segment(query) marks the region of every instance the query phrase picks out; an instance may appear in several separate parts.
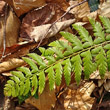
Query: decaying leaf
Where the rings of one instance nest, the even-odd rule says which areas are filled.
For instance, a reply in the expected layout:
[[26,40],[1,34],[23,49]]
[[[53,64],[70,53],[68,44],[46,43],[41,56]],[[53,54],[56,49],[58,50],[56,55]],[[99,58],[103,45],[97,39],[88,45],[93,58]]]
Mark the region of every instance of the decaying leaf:
[[[4,56],[1,61],[1,62],[6,61],[7,61],[13,58],[17,58],[27,55],[31,49],[33,49],[39,44],[34,42],[29,41],[31,42],[22,42],[14,45],[10,47],[6,47],[5,55]],[[1,48],[0,53],[0,59],[2,55],[2,51],[3,51]]]
[[55,106],[55,109],[53,110],[89,110],[91,109],[94,102],[95,98],[90,97],[91,94],[95,88],[95,84],[92,82],[85,82],[87,83],[82,82],[81,86],[78,87],[76,84],[71,84],[67,89],[66,87],[62,95],[59,97]]
[[[47,25],[43,25],[35,27],[34,27],[32,32],[30,33],[30,37],[36,41],[37,42],[43,38],[44,35],[45,37],[45,34],[46,34],[48,30],[51,25],[52,24],[45,24]],[[74,22],[75,20],[76,19],[72,19],[70,20],[65,21],[61,22],[58,22],[54,25],[53,26],[49,31],[47,36],[46,37],[47,38],[51,37],[55,35],[60,31],[64,29]]]
[[[17,43],[19,29],[20,25],[20,21],[19,20],[14,13],[10,10],[9,9],[8,15],[5,16],[7,16],[6,27],[6,47],[9,47],[15,44],[16,43]],[[4,30],[4,17],[0,19],[0,50],[3,46],[3,42]]]
[[103,16],[108,17],[110,18],[110,1],[108,0],[108,1],[104,3],[101,5],[100,6],[100,10],[99,14]]
[[25,104],[19,105],[14,109],[17,110],[39,110],[37,109],[31,105],[29,104],[23,103]]
[[69,6],[69,2],[68,4],[67,0],[46,0],[46,3],[56,3],[60,5],[63,10],[66,10]]
[[110,79],[109,79],[107,80],[106,80],[105,84],[104,82],[104,87],[106,91],[110,92]]
[[12,58],[14,59],[11,59],[8,61],[1,63],[0,64],[0,73],[7,71],[8,71],[15,68],[20,66],[24,64],[24,61],[20,59]]
[[[100,78],[99,71],[98,70],[96,71],[90,75],[90,79],[102,79],[101,76]],[[107,71],[105,74],[104,78],[103,79],[104,79],[110,79],[110,72]]]
[[37,109],[42,110],[51,110],[51,107],[55,105],[56,98],[55,95],[55,90],[50,91],[49,86],[49,85],[47,82],[44,90],[44,92],[38,97],[40,98],[36,99],[33,97],[31,97],[25,100],[25,102],[30,104],[36,107]]
[[[39,9],[36,9],[27,14],[24,18],[22,24],[20,33],[20,37],[23,38],[28,39],[32,39],[31,36],[31,32],[33,32],[34,31],[35,33],[34,28],[35,27],[46,24],[52,24],[53,23],[58,19],[65,13],[58,4],[53,4],[55,3],[46,5],[43,7]],[[65,21],[70,19],[74,19],[74,16],[73,15],[68,13],[69,14],[67,14],[59,21]],[[38,31],[43,31],[43,34],[45,34],[45,31],[48,31],[43,29],[45,29],[48,27],[45,25],[46,28],[39,27],[42,28]],[[70,24],[74,22],[69,23],[71,22],[65,23],[68,25],[66,26],[65,24],[64,27],[61,29],[63,29],[70,25]],[[54,28],[52,27],[54,30],[55,26],[54,25]],[[60,31],[59,29],[57,32]],[[42,33],[38,33],[41,34],[42,34]],[[39,36],[41,36],[40,34]],[[38,39],[40,39],[39,37]]]
[[45,4],[45,0],[5,0],[8,4],[9,2],[9,6],[10,4],[14,9],[14,10],[18,16],[22,15],[22,14],[26,13],[34,8],[42,6]]
[[1,0],[0,3],[0,17],[4,16],[4,10],[6,2],[5,4],[5,2]]

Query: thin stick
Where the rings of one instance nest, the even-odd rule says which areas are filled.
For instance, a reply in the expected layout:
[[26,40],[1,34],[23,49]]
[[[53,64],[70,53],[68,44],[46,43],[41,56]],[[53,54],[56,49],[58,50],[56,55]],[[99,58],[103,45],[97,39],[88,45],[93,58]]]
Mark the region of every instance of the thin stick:
[[6,48],[6,26],[7,16],[7,12],[8,4],[6,2],[5,15],[4,20],[3,33],[3,50],[1,59],[4,57]]
[[38,45],[37,47],[38,49],[41,44],[43,40],[48,34],[49,31],[55,23],[62,19],[68,12],[69,14],[69,10],[70,11],[74,8],[88,1],[86,0],[83,1],[75,5],[73,5],[69,8],[67,12],[64,13],[61,17],[51,24],[51,25],[48,29],[45,35],[43,36]]

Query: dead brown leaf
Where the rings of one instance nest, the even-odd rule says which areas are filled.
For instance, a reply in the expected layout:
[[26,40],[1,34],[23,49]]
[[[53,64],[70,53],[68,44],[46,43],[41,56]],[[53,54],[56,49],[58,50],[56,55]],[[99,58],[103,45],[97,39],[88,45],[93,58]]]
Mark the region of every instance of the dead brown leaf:
[[5,2],[1,0],[0,3],[0,17],[4,16],[4,12]]
[[[44,34],[46,34],[48,30],[51,25],[52,24],[48,24],[39,26],[33,28],[34,30],[30,33],[30,37],[36,41],[36,42],[40,41],[43,37],[44,36],[46,35]],[[62,22],[58,22],[54,25],[53,26],[49,31],[47,36],[46,37],[47,38],[51,37],[55,35],[60,31],[68,27],[70,26],[68,25],[72,25],[70,24],[74,23],[75,19],[71,19],[71,20],[64,21]]]
[[45,5],[45,0],[4,0],[8,3],[10,4],[8,5],[11,5],[18,16],[22,15],[22,14],[26,13],[34,8],[39,7]]
[[99,14],[103,16],[108,17],[110,18],[110,1],[108,0],[108,1],[100,5],[100,9]]
[[56,102],[55,109],[53,110],[89,110],[91,109],[94,102],[95,98],[90,97],[91,94],[95,88],[95,84],[92,82],[82,82],[80,86],[79,87],[75,84],[71,84],[69,87],[65,88],[65,89],[61,96],[57,99],[57,104]]
[[[38,30],[35,30],[36,31],[39,31],[39,33],[39,35],[37,34],[39,36],[43,36],[41,35],[46,33],[45,32],[46,31],[48,31],[43,29],[45,29],[45,27],[47,30],[47,27],[46,25],[44,27],[44,24],[52,24],[53,23],[58,19],[65,13],[58,4],[53,4],[55,3],[46,5],[43,7],[39,9],[36,9],[27,14],[24,18],[22,24],[20,34],[20,38],[31,39],[32,39],[31,37],[31,33],[32,31],[33,33],[34,29],[35,26]],[[68,13],[69,14],[67,14],[63,17],[61,21],[65,21],[73,18],[74,20],[74,16],[73,15]],[[70,25],[70,23],[66,23],[67,25],[68,26],[64,25],[64,28],[63,29]],[[42,27],[38,27],[38,26],[42,25]],[[55,28],[52,27],[54,31]],[[41,31],[44,31],[43,33],[40,32]],[[59,31],[61,30],[57,30],[57,32]],[[36,39],[40,39],[42,38],[38,38]],[[55,32],[54,36],[56,34]],[[41,28],[39,29],[37,28]]]
[[56,98],[55,95],[55,90],[50,91],[49,86],[49,85],[47,82],[44,90],[44,92],[38,97],[40,98],[36,99],[33,97],[31,97],[25,100],[25,102],[30,104],[37,108],[37,109],[42,110],[51,110],[51,107],[55,105]]
[[69,3],[65,0],[46,0],[46,3],[56,3],[60,5],[63,10],[65,10],[69,7]]
[[14,59],[11,59],[8,61],[1,63],[0,64],[0,73],[7,71],[8,71],[15,68],[20,66],[24,64],[24,61],[20,59],[12,58]]
[[[17,43],[19,29],[20,25],[20,21],[19,20],[14,13],[10,10],[9,11],[7,16],[6,27],[6,47],[9,47],[15,44],[16,43]],[[3,46],[3,39],[4,25],[4,17],[0,19],[0,50]]]

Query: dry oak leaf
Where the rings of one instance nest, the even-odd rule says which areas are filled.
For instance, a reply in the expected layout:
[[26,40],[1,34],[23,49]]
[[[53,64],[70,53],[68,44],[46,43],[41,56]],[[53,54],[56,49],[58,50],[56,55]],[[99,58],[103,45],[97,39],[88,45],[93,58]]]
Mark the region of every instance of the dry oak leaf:
[[101,5],[100,4],[99,10],[100,8],[99,14],[103,16],[108,17],[110,18],[110,1],[108,0],[108,1],[104,3]]
[[14,10],[18,17],[19,16],[23,14],[26,13],[34,8],[42,6],[46,4],[45,0],[3,0],[5,1],[10,5],[12,6]]
[[33,97],[31,97],[25,100],[25,102],[30,104],[37,108],[37,109],[42,110],[51,110],[51,107],[55,105],[56,98],[55,94],[55,90],[50,91],[49,87],[49,83],[46,83],[46,85],[44,91],[39,97],[40,98],[36,99]]
[[2,63],[0,63],[0,73],[11,70],[24,64],[24,61],[22,59],[12,58],[14,59],[10,59],[9,61],[6,61]]
[[66,1],[68,0],[46,0],[46,3],[56,3],[60,5],[63,10],[66,10],[69,6],[69,2]]
[[64,91],[60,96],[57,101],[56,106],[55,104],[55,109],[53,110],[91,110],[93,104],[95,100],[95,98],[90,97],[91,94],[95,88],[95,84],[92,82],[81,82],[81,85],[78,86],[74,83],[67,87],[67,89],[66,87]]
[[4,16],[4,12],[6,12],[4,10],[6,2],[5,4],[5,2],[1,0],[0,3],[0,17]]
[[48,30],[50,26],[52,25],[50,24],[43,25],[35,27],[34,27],[32,32],[30,33],[30,37],[36,41],[37,42],[41,40],[42,38],[43,40],[43,38],[47,32],[48,31],[48,33],[46,37],[47,38],[51,37],[55,35],[60,31],[68,27],[73,23],[75,22],[75,19],[71,19],[71,20],[64,21],[62,22],[58,22],[54,25],[53,26],[49,31]]
[[[47,24],[51,24],[53,23],[58,19],[65,13],[58,4],[56,4],[52,3],[54,4],[50,4],[43,6],[45,7],[38,8],[32,11],[26,15],[23,19],[20,31],[20,39],[23,38],[28,39],[32,39],[31,36],[31,32],[33,32],[35,28],[39,27],[37,26],[42,26],[42,25]],[[74,19],[74,17],[73,15],[68,13],[68,14],[65,15],[60,22],[63,21],[65,21],[70,19]],[[68,23],[65,23],[68,25],[66,26],[65,24],[66,27],[63,27],[63,29],[67,27],[67,26],[71,25]],[[43,31],[43,30],[42,27],[40,27],[42,29],[38,30],[38,31],[42,30]],[[47,29],[48,26],[45,25]],[[39,34],[43,34],[41,33],[39,33]],[[44,33],[45,35],[45,32],[42,33]],[[42,35],[37,35],[40,36]],[[72,20],[74,21],[76,20]],[[38,39],[40,39],[39,37]],[[55,29],[55,26],[54,27]]]
[[[19,29],[20,27],[20,21],[19,20],[13,12],[9,9],[8,11],[9,11],[7,16],[6,25],[6,47],[9,47],[15,44],[16,43],[17,43]],[[0,49],[3,48],[3,42],[4,28],[4,18],[3,16],[0,20]]]
[[[6,47],[6,49],[4,57],[3,57],[1,62],[11,60],[9,59],[15,58],[19,58],[28,54],[30,50],[35,49],[33,48],[37,48],[35,47],[39,44],[31,41],[29,42],[21,42],[10,47]],[[2,56],[3,48],[2,50],[1,48],[0,53],[0,59]]]

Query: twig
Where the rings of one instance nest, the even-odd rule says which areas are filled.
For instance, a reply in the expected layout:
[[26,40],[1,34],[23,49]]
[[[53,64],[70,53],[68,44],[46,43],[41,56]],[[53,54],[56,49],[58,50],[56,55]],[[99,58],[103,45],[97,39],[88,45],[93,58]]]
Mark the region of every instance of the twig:
[[43,40],[48,34],[49,31],[55,23],[62,19],[68,12],[69,14],[69,10],[70,11],[74,8],[88,1],[86,0],[83,1],[75,5],[73,5],[67,10],[68,11],[64,13],[61,17],[51,24],[46,33],[42,38],[39,43],[37,47],[38,49],[41,44]]
[[97,110],[101,109],[100,108],[100,106],[99,106],[102,102],[104,96],[106,92],[105,89],[100,100],[98,105],[98,109]]
[[6,46],[6,25],[7,17],[7,13],[8,9],[7,11],[8,7],[8,4],[6,3],[5,9],[5,13],[4,17],[5,15],[4,19],[3,32],[3,49],[2,56],[0,60],[1,61],[2,60],[5,54]]

